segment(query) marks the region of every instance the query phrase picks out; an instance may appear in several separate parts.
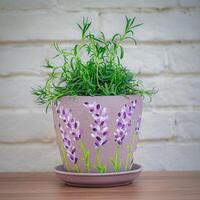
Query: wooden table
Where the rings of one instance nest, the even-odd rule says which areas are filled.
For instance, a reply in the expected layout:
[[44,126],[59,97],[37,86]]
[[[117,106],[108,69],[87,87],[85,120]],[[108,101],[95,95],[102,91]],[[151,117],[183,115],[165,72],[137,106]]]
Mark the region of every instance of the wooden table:
[[135,183],[127,186],[108,188],[79,188],[67,186],[60,181],[53,173],[0,173],[0,200],[11,200],[9,199],[18,200],[67,200],[65,199],[74,200],[136,200],[200,200],[200,172],[143,172]]

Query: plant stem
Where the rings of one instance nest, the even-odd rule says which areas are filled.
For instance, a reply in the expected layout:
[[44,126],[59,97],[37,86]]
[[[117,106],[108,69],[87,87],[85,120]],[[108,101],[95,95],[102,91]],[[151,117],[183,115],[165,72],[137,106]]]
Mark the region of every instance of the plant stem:
[[129,163],[132,158],[132,150],[131,145],[127,145],[127,154],[126,161],[125,170],[127,170],[129,166]]
[[78,165],[79,164],[75,164],[74,171],[78,173],[80,171]]
[[100,155],[100,148],[97,148],[97,166],[101,167],[99,166],[101,166]]
[[97,64],[96,69],[96,76],[98,89],[100,88],[99,79],[99,75],[98,77],[99,71],[99,66]]
[[61,140],[60,135],[58,135],[58,144],[60,148],[61,158],[64,164],[67,171],[70,171],[69,165],[67,161],[67,158],[65,149]]
[[89,150],[86,149],[82,139],[80,141],[80,146],[84,156],[82,159],[83,163],[85,163],[87,170],[87,172],[90,172],[91,168],[90,158],[90,154]]
[[97,152],[96,156],[97,154],[96,160],[97,158],[97,165],[95,167],[97,171],[101,173],[105,173],[106,171],[106,166],[101,164],[101,153],[100,148],[97,148]]
[[116,151],[113,159],[111,158],[110,160],[112,165],[115,172],[118,172],[122,164],[122,160],[119,160],[119,155],[120,145],[118,144],[116,148]]

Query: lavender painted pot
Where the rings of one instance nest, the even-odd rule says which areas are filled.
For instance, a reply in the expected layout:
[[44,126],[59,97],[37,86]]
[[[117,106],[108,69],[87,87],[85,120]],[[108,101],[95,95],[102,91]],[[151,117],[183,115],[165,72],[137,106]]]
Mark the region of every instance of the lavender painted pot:
[[134,156],[138,140],[138,135],[141,121],[142,107],[142,101],[141,97],[135,95],[131,96],[94,96],[96,97],[85,96],[71,97],[67,96],[63,97],[53,105],[53,114],[56,133],[61,156],[66,171],[75,172],[91,172],[100,173],[126,171],[130,170],[133,164]]

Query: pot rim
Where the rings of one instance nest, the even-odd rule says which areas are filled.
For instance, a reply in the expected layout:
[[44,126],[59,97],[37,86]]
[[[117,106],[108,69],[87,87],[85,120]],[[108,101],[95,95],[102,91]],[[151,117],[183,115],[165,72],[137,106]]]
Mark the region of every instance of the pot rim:
[[105,95],[101,95],[97,96],[99,95],[93,96],[80,96],[82,95],[78,96],[79,95],[75,96],[77,95],[71,96],[66,96],[68,95],[60,97],[59,99],[61,99],[65,97],[72,98],[72,99],[75,98],[85,98],[83,97],[88,98],[111,98],[111,97],[115,98],[120,97],[129,98],[134,96],[139,98],[143,99],[142,96],[135,94],[131,95],[107,95],[103,96]]

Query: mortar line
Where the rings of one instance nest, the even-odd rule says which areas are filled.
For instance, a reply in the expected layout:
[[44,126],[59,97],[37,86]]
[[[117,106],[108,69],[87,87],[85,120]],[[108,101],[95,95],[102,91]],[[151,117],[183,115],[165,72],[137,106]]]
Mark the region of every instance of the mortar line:
[[[200,144],[200,139],[191,139],[179,140],[177,136],[174,136],[169,138],[165,138],[143,139],[139,139],[139,145],[157,144],[164,144],[162,143],[168,144],[178,144],[176,145],[185,144]],[[0,145],[15,145],[32,144],[52,144],[56,142],[56,137],[53,137],[45,140],[39,139],[33,139],[18,141],[0,141]]]
[[[192,77],[196,77],[200,76],[200,72],[187,72],[183,73],[171,72],[165,73],[167,72],[162,72],[158,73],[144,73],[140,74],[140,72],[137,77],[140,79],[147,78],[154,78],[158,77],[169,78],[174,78],[185,77],[187,78]],[[34,77],[47,78],[48,72],[42,72],[38,73],[30,72],[17,72],[1,73],[0,71],[0,79],[5,79],[15,77]]]
[[0,145],[6,145],[13,144],[11,145],[26,144],[51,144],[55,142],[56,140],[54,136],[53,138],[45,139],[44,140],[40,139],[33,139],[18,141],[0,141]]
[[[79,43],[82,41],[78,40],[67,40],[57,39],[53,40],[35,39],[31,39],[29,40],[6,40],[4,41],[0,40],[0,47],[3,46],[20,47],[20,46],[24,47],[29,46],[35,46],[33,45],[40,46],[47,45],[51,46],[54,43],[65,44],[67,45]],[[163,46],[179,44],[179,45],[196,44],[200,44],[200,39],[195,40],[191,40],[183,39],[185,40],[179,39],[181,40],[140,40],[136,41],[138,42],[137,46],[144,45],[161,45]],[[133,45],[134,43],[130,41],[126,41],[121,44],[128,45]],[[109,37],[108,39],[110,39]]]
[[21,13],[26,12],[33,12],[37,11],[50,12],[67,12],[72,13],[93,11],[96,12],[110,12],[108,11],[117,12],[126,12],[124,11],[133,12],[153,13],[160,13],[174,11],[187,11],[189,12],[194,10],[198,10],[200,7],[200,6],[183,6],[179,4],[178,4],[174,6],[159,7],[151,6],[153,7],[134,6],[128,5],[130,6],[125,6],[121,7],[113,6],[101,7],[95,6],[87,7],[87,6],[79,8],[80,9],[75,8],[67,9],[57,2],[55,4],[48,8],[39,8],[41,7],[35,8],[12,8],[14,9],[1,8],[0,11],[4,13],[3,14],[8,12],[10,13],[17,12]]
[[[120,13],[124,14],[124,12],[130,13],[128,12],[143,13],[160,13],[167,12],[180,11],[184,12],[199,11],[200,7],[200,6],[185,6],[163,7],[148,7],[136,6],[138,7],[130,6],[126,6],[122,7],[84,7],[81,9],[76,11],[82,12],[80,11],[95,11],[100,13],[101,14],[107,13],[111,11],[115,13]],[[59,7],[58,10],[68,11],[67,9]]]

